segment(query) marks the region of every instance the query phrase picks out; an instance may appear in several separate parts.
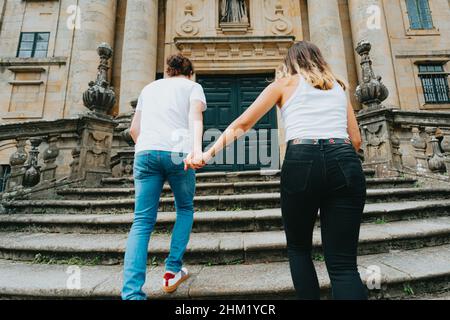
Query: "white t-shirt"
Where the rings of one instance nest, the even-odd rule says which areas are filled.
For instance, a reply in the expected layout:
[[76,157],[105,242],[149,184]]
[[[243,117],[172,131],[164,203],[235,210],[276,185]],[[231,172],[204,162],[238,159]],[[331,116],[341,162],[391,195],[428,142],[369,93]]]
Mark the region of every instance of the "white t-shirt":
[[136,110],[141,112],[141,118],[140,133],[135,148],[135,153],[142,151],[154,150],[189,153],[192,151],[192,134],[189,130],[189,113],[191,102],[196,101],[201,101],[204,105],[203,111],[206,111],[206,100],[202,85],[183,77],[172,77],[170,78],[162,79],[152,82],[143,89],[139,97]]

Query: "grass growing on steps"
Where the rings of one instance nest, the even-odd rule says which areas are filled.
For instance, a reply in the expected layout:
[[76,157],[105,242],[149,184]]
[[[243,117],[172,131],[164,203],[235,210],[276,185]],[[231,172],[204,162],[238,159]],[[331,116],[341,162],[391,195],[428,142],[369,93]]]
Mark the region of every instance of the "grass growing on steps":
[[405,294],[409,296],[413,296],[415,293],[413,289],[410,285],[410,284],[407,283],[403,285],[403,290]]
[[98,265],[100,264],[100,260],[98,257],[90,259],[84,259],[80,257],[73,257],[69,259],[57,259],[47,256],[43,255],[39,253],[38,255],[37,253],[32,263],[35,264],[44,264],[53,265],[58,264],[67,265],[88,266],[93,266]]

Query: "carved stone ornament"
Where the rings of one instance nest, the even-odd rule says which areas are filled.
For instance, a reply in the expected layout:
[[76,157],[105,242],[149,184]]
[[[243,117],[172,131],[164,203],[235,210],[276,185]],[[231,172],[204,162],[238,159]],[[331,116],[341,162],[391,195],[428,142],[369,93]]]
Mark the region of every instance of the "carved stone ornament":
[[193,7],[191,3],[190,2],[186,2],[184,12],[184,16],[180,23],[179,22],[176,28],[176,30],[177,34],[181,36],[194,36],[198,34],[199,32],[199,28],[197,23],[201,21],[204,17],[198,17],[194,16]]
[[367,144],[368,146],[377,147],[381,145],[384,141],[383,132],[384,134],[384,128],[382,123],[374,123],[376,124],[371,124],[364,127],[364,128],[366,132]]
[[23,187],[30,188],[36,186],[40,181],[40,168],[38,165],[38,158],[39,152],[38,147],[42,142],[42,138],[31,138],[30,140],[32,148],[29,153],[30,157],[26,169],[23,180]]
[[109,65],[108,61],[112,58],[113,50],[107,43],[103,43],[98,46],[97,52],[100,57],[100,64],[98,68],[97,79],[89,83],[89,89],[83,93],[83,102],[86,107],[92,111],[101,114],[108,114],[114,106],[116,101],[115,92],[107,79],[108,75]]
[[16,167],[20,167],[24,165],[28,157],[28,155],[25,149],[26,144],[27,140],[26,138],[20,138],[16,139],[16,146],[17,150],[10,157],[10,164],[12,168]]
[[382,82],[381,76],[375,76],[372,66],[372,61],[369,54],[371,49],[371,44],[367,41],[363,40],[358,43],[356,48],[356,52],[361,56],[362,82],[356,89],[356,96],[359,102],[361,103],[369,109],[379,108],[382,107],[381,103],[388,98],[389,92],[386,86]]
[[278,0],[275,6],[275,15],[266,15],[266,19],[272,22],[271,28],[271,32],[276,35],[290,35],[293,30],[293,25],[289,18],[285,16],[285,13],[282,4]]

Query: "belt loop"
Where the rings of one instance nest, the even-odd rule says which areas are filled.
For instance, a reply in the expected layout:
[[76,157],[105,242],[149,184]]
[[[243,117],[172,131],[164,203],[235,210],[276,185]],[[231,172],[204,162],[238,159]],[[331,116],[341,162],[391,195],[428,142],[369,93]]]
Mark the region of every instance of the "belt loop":
[[323,151],[324,149],[324,141],[322,138],[320,141],[319,139],[320,146],[320,150]]

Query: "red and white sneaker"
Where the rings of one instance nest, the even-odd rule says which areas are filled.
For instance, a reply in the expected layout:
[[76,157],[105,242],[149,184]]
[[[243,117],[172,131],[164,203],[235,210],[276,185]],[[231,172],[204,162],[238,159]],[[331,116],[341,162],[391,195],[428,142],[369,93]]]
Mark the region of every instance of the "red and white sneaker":
[[181,284],[183,282],[190,277],[187,269],[186,268],[182,268],[178,273],[168,272],[165,273],[163,277],[163,285],[162,289],[167,293],[172,293],[177,290],[177,289]]

